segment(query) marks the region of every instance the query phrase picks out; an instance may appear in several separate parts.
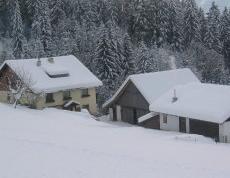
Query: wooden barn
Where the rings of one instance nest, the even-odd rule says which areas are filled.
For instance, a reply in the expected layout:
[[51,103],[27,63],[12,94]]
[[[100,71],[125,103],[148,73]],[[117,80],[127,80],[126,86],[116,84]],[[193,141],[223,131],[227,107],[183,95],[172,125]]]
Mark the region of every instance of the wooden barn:
[[[122,121],[127,122],[131,124],[138,124],[138,119],[147,114],[149,117],[139,125],[150,128],[159,128],[159,116],[152,116],[148,114],[150,112],[149,107],[151,103],[164,93],[173,87],[177,85],[181,85],[186,84],[192,82],[200,82],[190,69],[178,69],[176,70],[172,70],[159,72],[140,74],[133,75],[129,76],[126,80],[114,95],[114,96],[105,103],[103,107],[109,109],[109,113],[111,120],[118,121]],[[150,123],[154,123],[154,125]]]
[[213,84],[190,83],[190,84],[183,85],[175,87],[164,94],[160,97],[154,102],[150,105],[150,109],[154,114],[159,113],[160,117],[160,129],[164,130],[181,132],[202,135],[213,138],[217,141],[224,142],[230,142],[230,86],[217,85]]

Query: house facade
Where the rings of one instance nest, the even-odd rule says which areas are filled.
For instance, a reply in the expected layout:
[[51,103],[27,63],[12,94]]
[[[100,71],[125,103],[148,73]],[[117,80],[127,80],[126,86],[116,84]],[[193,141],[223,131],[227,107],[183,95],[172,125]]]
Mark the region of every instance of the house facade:
[[[21,80],[29,79],[26,77],[21,77],[21,71],[27,75],[32,82],[29,92],[32,98],[36,95],[40,94],[32,103],[25,97],[20,98],[20,103],[28,105],[34,104],[33,105],[34,108],[40,109],[48,107],[54,107],[61,108],[65,109],[65,104],[71,101],[75,101],[71,103],[79,103],[80,107],[87,109],[92,113],[97,113],[96,94],[96,87],[101,86],[102,82],[93,75],[78,59],[73,56],[61,56],[59,57],[35,59],[9,60],[4,62],[0,69],[0,102],[10,102],[11,98],[9,88],[9,84],[8,80],[17,78]],[[74,109],[69,107],[73,105],[68,105],[68,110],[76,110],[74,105]]]
[[[104,103],[103,107],[109,110],[110,119],[116,121],[122,121],[127,122],[131,124],[139,124],[138,119],[150,112],[149,108],[150,104],[154,101],[165,92],[174,86],[178,85],[182,85],[191,82],[196,82],[200,83],[200,82],[190,69],[179,69],[175,70],[171,70],[167,71],[150,73],[142,74],[138,74],[129,76],[126,80],[114,95],[114,96],[105,103]],[[160,117],[159,116],[151,116],[146,120],[139,125],[149,128],[159,128]]]
[[[158,113],[160,116],[160,130],[173,131],[185,133],[197,134],[212,138],[218,141],[223,142],[230,143],[230,107],[229,109],[230,101],[230,86],[217,85],[211,84],[192,83],[182,86],[177,86],[167,92],[160,97],[153,103],[150,106],[150,110],[154,113]],[[172,98],[175,98],[175,90],[176,92],[176,100]]]
[[96,95],[96,88],[89,88],[85,89],[72,89],[70,90],[60,91],[52,93],[48,93],[44,96],[46,97],[41,97],[36,104],[36,108],[39,109],[45,108],[48,107],[53,107],[62,108],[64,104],[68,102],[70,100],[76,101],[80,103],[81,108],[88,109],[91,113],[95,113],[97,112]]

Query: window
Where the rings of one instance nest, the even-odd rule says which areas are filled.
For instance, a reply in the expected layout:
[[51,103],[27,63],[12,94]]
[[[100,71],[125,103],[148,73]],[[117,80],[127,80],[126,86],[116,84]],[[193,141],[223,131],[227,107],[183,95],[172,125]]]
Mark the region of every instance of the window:
[[88,104],[86,105],[82,105],[82,109],[86,109],[89,110],[89,105]]
[[70,100],[71,98],[71,92],[69,91],[64,91],[63,94],[63,100]]
[[163,123],[166,124],[167,124],[167,114],[163,114]]
[[81,93],[82,95],[82,97],[88,97],[89,96],[89,92],[88,89],[82,89]]
[[54,102],[53,95],[53,93],[47,93],[46,96],[46,103],[50,103]]

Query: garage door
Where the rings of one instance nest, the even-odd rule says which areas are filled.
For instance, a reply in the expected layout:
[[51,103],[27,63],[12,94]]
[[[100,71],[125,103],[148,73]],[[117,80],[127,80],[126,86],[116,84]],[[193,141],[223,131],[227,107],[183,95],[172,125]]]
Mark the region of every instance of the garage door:
[[190,119],[190,132],[194,134],[204,135],[205,136],[217,139],[219,138],[219,125],[215,123],[208,122],[196,120]]
[[134,119],[135,115],[134,110],[133,108],[123,107],[122,106],[121,113],[121,117],[122,121],[127,122],[131,124],[135,124],[135,117]]

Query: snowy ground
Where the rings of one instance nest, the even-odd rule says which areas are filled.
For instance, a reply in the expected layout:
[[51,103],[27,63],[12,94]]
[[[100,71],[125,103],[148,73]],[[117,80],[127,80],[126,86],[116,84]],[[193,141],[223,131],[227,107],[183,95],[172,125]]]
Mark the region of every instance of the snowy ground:
[[8,106],[0,104],[0,178],[151,178],[230,178],[230,145],[226,144],[216,144],[210,140],[200,136],[196,136],[152,130],[131,126],[127,124],[113,124],[113,122],[99,122],[92,119],[85,113],[75,113],[53,109],[48,109],[41,111],[32,110],[21,108],[15,110]]

